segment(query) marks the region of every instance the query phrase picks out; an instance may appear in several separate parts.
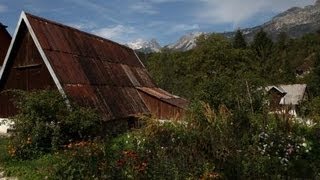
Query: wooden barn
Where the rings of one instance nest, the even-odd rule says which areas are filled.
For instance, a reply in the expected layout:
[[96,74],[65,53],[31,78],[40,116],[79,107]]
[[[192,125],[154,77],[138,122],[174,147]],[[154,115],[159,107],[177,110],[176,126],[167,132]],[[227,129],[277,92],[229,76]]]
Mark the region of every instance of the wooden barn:
[[[128,119],[143,114],[151,114],[161,119],[167,119],[179,117],[183,114],[188,103],[185,99],[175,96],[157,87],[144,66],[134,51],[127,47],[114,42],[67,26],[26,13],[22,12],[21,16],[4,62],[3,67],[0,72],[0,89],[2,92],[9,89],[19,89],[29,91],[41,89],[57,89],[61,94],[69,100],[74,101],[83,106],[96,108],[104,120],[108,121],[122,119]],[[6,118],[16,114],[17,110],[10,100],[10,95],[7,93],[0,93],[0,118]]]
[[2,65],[6,55],[8,49],[11,41],[11,36],[6,29],[8,27],[4,26],[1,22],[0,25],[0,69]]

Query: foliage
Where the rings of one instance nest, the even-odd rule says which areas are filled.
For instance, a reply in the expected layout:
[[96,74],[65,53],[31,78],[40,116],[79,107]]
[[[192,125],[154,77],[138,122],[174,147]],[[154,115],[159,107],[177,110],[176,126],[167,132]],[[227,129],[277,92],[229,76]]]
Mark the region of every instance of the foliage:
[[64,145],[70,142],[85,139],[90,139],[100,135],[101,129],[101,124],[100,119],[92,109],[85,108],[73,105],[68,106],[65,99],[57,92],[53,91],[42,91],[26,92],[18,91],[16,93],[17,103],[16,103],[19,110],[19,114],[12,118],[14,132],[10,140],[10,149],[9,151],[11,156],[22,159],[27,159],[32,158],[40,154],[54,151],[59,149]]
[[106,178],[106,174],[102,171],[106,170],[104,168],[108,162],[104,156],[104,152],[102,147],[98,142],[90,141],[81,141],[76,143],[71,143],[65,146],[65,150],[63,152],[60,156],[59,163],[55,165],[55,169],[53,173],[53,179],[97,179]]
[[312,73],[312,76],[309,83],[310,87],[311,94],[314,96],[320,96],[320,53],[318,53],[317,52],[316,57],[315,67]]
[[48,154],[41,157],[37,159],[20,161],[21,160],[14,159],[10,156],[7,150],[7,147],[9,143],[9,139],[0,137],[0,165],[5,171],[5,175],[8,176],[18,177],[20,179],[29,180],[44,179],[48,179],[50,176],[54,168],[54,164],[60,163],[59,162],[59,158],[55,156],[57,155],[52,154]]
[[245,49],[247,46],[247,44],[242,32],[241,32],[240,28],[238,31],[237,29],[235,36],[233,40],[233,47],[237,49]]
[[254,50],[258,58],[261,62],[262,63],[266,63],[267,60],[270,56],[272,54],[273,42],[269,37],[267,33],[261,29],[254,37],[254,39],[251,45],[253,50]]

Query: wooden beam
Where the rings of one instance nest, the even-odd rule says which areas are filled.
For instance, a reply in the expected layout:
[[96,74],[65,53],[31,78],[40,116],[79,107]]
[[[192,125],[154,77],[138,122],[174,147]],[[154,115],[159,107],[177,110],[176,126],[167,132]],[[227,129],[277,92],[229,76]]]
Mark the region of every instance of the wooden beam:
[[15,69],[20,69],[33,68],[39,67],[43,64],[32,64],[28,65],[20,66],[12,67]]

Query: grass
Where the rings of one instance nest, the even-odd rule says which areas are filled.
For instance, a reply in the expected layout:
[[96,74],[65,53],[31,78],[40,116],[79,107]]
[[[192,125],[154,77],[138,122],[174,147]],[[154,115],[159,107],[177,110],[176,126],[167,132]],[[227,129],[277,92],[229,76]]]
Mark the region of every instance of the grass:
[[0,166],[4,169],[7,176],[12,176],[17,177],[20,179],[28,180],[47,179],[51,179],[50,175],[53,170],[55,165],[59,162],[59,158],[58,155],[53,155],[51,154],[45,155],[37,159],[21,161],[12,159],[7,152],[7,146],[9,142],[7,138],[0,137]]

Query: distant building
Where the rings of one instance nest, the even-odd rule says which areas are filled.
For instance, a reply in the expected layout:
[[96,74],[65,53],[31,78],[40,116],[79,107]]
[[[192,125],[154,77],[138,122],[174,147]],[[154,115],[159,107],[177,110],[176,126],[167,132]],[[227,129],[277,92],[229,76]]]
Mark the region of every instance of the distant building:
[[268,92],[269,98],[269,103],[270,109],[272,112],[279,113],[288,113],[293,116],[296,117],[298,116],[297,111],[301,103],[307,100],[308,100],[309,96],[306,84],[292,84],[290,85],[284,85],[270,86],[266,87],[266,91]]
[[6,118],[16,114],[17,110],[11,100],[11,94],[2,92],[11,89],[17,89],[29,91],[41,89],[55,89],[59,91],[61,95],[83,106],[96,108],[100,114],[104,121],[131,120],[136,117],[143,114],[152,115],[160,119],[167,119],[181,117],[184,113],[185,109],[188,104],[187,100],[171,94],[157,87],[151,78],[145,67],[132,49],[114,42],[67,26],[22,12],[21,16],[14,36],[8,51],[8,55],[5,59],[3,66],[0,72],[0,118]]
[[8,49],[11,41],[11,36],[6,29],[8,27],[6,26],[1,23],[0,24],[0,70],[3,63]]

